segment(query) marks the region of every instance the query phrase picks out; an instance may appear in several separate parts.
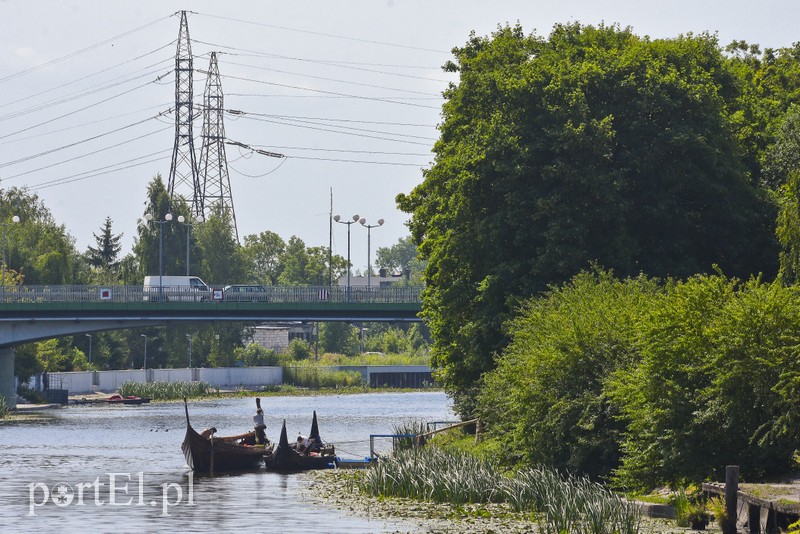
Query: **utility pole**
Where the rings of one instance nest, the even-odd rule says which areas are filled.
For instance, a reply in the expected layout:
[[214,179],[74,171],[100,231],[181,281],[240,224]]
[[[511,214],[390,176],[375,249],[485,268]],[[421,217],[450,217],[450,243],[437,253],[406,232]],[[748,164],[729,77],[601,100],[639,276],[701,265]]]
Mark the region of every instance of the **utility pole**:
[[204,100],[201,155],[198,171],[202,184],[202,193],[200,201],[200,216],[205,211],[213,207],[219,207],[221,212],[228,211],[231,215],[234,232],[238,243],[239,237],[227,163],[225,147],[226,139],[223,118],[224,109],[223,102],[223,94],[218,67],[216,52],[212,52],[209,65],[204,93]]
[[202,214],[200,201],[201,189],[198,177],[193,138],[193,64],[186,12],[181,10],[181,20],[175,59],[175,132],[174,144],[168,184],[168,192],[171,199],[182,193],[191,198],[192,208],[196,216]]

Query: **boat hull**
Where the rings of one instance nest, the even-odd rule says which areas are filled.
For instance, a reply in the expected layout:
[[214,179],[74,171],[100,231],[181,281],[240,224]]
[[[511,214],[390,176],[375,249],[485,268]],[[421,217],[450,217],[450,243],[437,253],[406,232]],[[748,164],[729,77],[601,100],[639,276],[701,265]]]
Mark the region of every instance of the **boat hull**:
[[320,455],[307,455],[301,454],[289,446],[286,432],[285,421],[284,421],[278,446],[269,454],[264,455],[265,466],[268,471],[281,472],[297,472],[310,470],[325,469],[335,467],[335,457],[333,447],[324,447]]

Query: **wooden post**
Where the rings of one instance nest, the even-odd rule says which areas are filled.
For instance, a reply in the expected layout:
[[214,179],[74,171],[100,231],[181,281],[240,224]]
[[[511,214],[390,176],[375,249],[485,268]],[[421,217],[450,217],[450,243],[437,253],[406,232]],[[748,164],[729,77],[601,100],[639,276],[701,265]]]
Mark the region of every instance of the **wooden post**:
[[739,466],[726,466],[726,472],[725,495],[726,510],[727,518],[722,527],[723,534],[736,534],[738,490],[739,470]]

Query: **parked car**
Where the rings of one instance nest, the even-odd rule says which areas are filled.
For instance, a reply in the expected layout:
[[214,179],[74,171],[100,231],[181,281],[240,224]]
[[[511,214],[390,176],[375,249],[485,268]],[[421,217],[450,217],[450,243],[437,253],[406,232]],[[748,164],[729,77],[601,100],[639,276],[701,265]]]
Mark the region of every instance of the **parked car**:
[[260,285],[230,285],[223,288],[223,301],[242,302],[263,302],[267,301],[267,292],[264,286]]

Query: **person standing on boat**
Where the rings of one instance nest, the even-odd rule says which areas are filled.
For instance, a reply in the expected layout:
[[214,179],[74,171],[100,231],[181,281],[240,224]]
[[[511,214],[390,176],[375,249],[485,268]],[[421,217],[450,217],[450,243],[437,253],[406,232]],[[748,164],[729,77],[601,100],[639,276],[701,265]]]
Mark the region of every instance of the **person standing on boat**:
[[255,416],[253,417],[255,433],[256,443],[259,444],[266,444],[267,440],[265,432],[266,426],[264,422],[264,417],[260,402],[260,398],[256,398],[257,411]]

